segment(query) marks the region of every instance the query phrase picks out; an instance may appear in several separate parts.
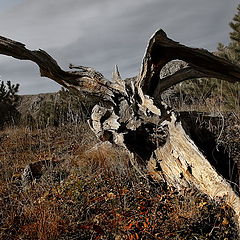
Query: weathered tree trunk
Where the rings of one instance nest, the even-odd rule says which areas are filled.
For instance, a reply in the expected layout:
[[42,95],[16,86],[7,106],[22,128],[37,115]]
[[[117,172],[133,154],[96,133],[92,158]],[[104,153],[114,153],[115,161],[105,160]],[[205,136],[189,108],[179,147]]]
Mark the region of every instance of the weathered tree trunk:
[[[76,89],[83,98],[96,102],[89,124],[92,129],[101,141],[107,141],[122,146],[128,152],[131,157],[133,165],[139,167],[144,174],[150,174],[154,180],[163,180],[179,189],[187,187],[195,187],[213,199],[223,198],[234,210],[240,227],[240,200],[226,180],[218,174],[194,143],[184,131],[180,122],[173,111],[161,101],[161,93],[168,88],[173,85],[186,80],[202,77],[216,77],[233,83],[240,81],[240,67],[233,64],[210,53],[205,50],[186,47],[168,38],[164,31],[160,30],[153,35],[149,42],[139,75],[134,78],[122,80],[117,68],[114,73],[112,81],[108,81],[98,72],[88,67],[70,65],[70,69],[76,69],[76,71],[64,71],[60,68],[55,60],[42,50],[30,51],[22,44],[0,36],[0,53],[22,60],[30,60],[38,64],[42,76],[48,77],[67,88]],[[160,79],[160,72],[166,63],[176,58],[187,62],[186,66],[170,76]]]

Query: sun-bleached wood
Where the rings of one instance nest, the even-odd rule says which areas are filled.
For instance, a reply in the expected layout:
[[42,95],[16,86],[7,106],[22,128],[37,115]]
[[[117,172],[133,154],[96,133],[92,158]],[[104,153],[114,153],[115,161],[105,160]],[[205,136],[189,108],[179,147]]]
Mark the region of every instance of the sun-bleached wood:
[[[123,147],[131,158],[134,167],[138,166],[146,177],[149,173],[155,180],[163,180],[179,189],[187,187],[196,188],[217,201],[220,197],[234,209],[240,227],[240,199],[224,178],[220,176],[193,142],[187,135],[181,126],[181,122],[177,121],[174,112],[160,100],[156,101],[160,94],[168,88],[180,82],[201,77],[213,77],[222,79],[233,83],[240,82],[240,67],[214,55],[205,50],[192,48],[182,45],[168,38],[164,30],[159,30],[153,35],[148,44],[139,75],[130,79],[122,80],[117,66],[113,74],[112,81],[108,81],[102,74],[90,67],[69,65],[70,71],[63,71],[54,59],[43,50],[28,50],[24,44],[0,36],[0,54],[8,55],[21,60],[29,60],[34,62],[39,66],[41,75],[50,78],[68,89],[74,89],[86,100],[95,102],[89,125],[99,139]],[[161,79],[160,72],[165,64],[176,59],[184,61],[187,65],[172,75]]]

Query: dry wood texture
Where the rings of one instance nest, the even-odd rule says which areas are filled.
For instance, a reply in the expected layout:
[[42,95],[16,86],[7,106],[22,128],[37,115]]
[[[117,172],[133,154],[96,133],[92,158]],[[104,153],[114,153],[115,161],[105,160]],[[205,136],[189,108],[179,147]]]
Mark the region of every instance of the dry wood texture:
[[[133,166],[138,166],[145,175],[149,171],[156,180],[160,178],[180,189],[186,187],[194,187],[215,199],[221,197],[235,210],[238,223],[240,223],[240,200],[231,187],[215,170],[184,131],[181,125],[176,119],[175,114],[163,103],[159,99],[161,92],[173,85],[186,80],[202,77],[216,77],[234,83],[240,81],[240,67],[214,55],[205,50],[186,47],[168,38],[164,31],[160,30],[153,35],[149,42],[139,75],[134,78],[122,80],[116,66],[112,81],[105,79],[102,74],[89,67],[69,65],[75,71],[63,71],[52,57],[42,50],[32,51],[27,49],[23,44],[0,36],[0,53],[22,60],[29,60],[35,62],[40,68],[41,76],[48,77],[67,88],[76,89],[84,98],[97,103],[93,109],[89,125],[100,140],[109,142],[122,146],[132,157]],[[186,61],[186,66],[170,76],[160,79],[160,72],[166,63],[175,59]]]

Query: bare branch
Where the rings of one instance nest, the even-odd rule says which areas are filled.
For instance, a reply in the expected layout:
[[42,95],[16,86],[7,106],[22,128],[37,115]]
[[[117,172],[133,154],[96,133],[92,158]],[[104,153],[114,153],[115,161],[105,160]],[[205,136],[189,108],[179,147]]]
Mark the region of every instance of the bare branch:
[[118,90],[111,88],[111,83],[104,78],[102,74],[90,67],[76,66],[70,65],[70,69],[78,69],[78,71],[66,71],[62,70],[55,60],[47,53],[41,49],[32,51],[26,48],[24,44],[8,39],[4,37],[0,37],[0,54],[11,56],[17,59],[24,60],[29,60],[36,63],[39,67],[40,71],[42,77],[47,77],[55,81],[66,88],[79,90],[79,92],[84,98],[89,97],[93,102],[95,97],[96,98],[104,101],[113,102],[112,100],[113,92]]
[[[240,67],[229,62],[221,58],[214,55],[206,50],[202,49],[193,48],[187,47],[176,42],[168,38],[166,34],[163,30],[158,30],[153,36],[150,40],[145,54],[142,65],[142,69],[138,77],[137,85],[141,87],[144,93],[151,96],[155,95],[156,89],[158,87],[158,91],[161,89],[165,89],[179,82],[186,80],[190,78],[209,77],[214,77],[228,81],[233,83],[236,82],[240,82]],[[182,70],[171,77],[160,79],[160,72],[166,63],[176,59],[182,60],[188,63],[190,68],[186,70]],[[163,82],[158,86],[159,81]],[[167,83],[168,80],[172,83]]]
[[195,70],[190,67],[188,67],[179,70],[173,74],[164,78],[160,79],[159,80],[153,94],[153,97],[157,97],[156,98],[164,91],[170,87],[178,83],[188,80],[196,78],[207,77],[209,77],[209,75],[203,73]]

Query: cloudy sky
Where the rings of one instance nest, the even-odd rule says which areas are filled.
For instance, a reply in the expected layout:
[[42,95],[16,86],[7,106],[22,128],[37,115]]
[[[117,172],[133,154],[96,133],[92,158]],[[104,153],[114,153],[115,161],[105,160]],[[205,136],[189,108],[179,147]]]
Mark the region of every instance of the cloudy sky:
[[[61,67],[66,70],[70,63],[93,67],[103,73],[106,77],[110,79],[113,66],[118,63],[122,77],[129,77],[137,74],[149,38],[159,27],[165,30],[170,38],[193,47],[206,48],[211,51],[215,51],[218,41],[227,44],[229,40],[228,34],[231,30],[228,24],[232,19],[236,11],[239,0],[110,0],[0,0],[0,35],[25,43],[28,48],[33,49],[41,48],[45,50],[56,59]],[[16,60],[10,57],[0,56],[0,80],[10,80],[15,83],[20,83],[20,94],[31,94],[56,91],[60,89],[59,85],[48,79],[39,77],[38,67],[30,62]]]

